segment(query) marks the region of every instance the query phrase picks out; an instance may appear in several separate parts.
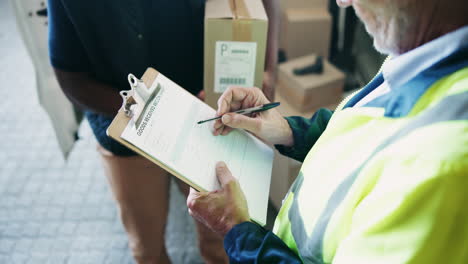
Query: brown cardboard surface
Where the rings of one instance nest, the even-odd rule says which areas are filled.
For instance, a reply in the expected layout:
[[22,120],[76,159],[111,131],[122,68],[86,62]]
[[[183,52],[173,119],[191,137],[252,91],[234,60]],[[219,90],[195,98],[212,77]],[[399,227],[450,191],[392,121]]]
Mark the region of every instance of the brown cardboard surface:
[[328,7],[328,0],[281,0],[280,4],[283,10],[287,9],[288,8],[322,8],[327,9]]
[[282,155],[276,151],[275,154],[271,180],[270,193],[270,198],[274,206],[278,209],[280,208],[287,192],[299,173],[302,163],[295,160]]
[[261,0],[207,0],[205,11],[204,70],[204,86],[206,94],[206,103],[217,109],[217,100],[221,94],[214,91],[215,73],[215,50],[217,41],[232,41],[253,42],[257,42],[254,85],[261,88],[263,80],[268,24],[268,19]]
[[234,17],[230,3],[227,1],[222,1],[208,0],[206,1],[205,12],[205,20],[208,19],[224,19],[222,18],[230,19]]
[[278,91],[288,102],[292,107],[301,113],[307,113],[318,108],[339,103],[342,99],[343,90],[345,75],[326,60],[324,60],[324,72],[321,74],[311,74],[300,76],[293,75],[293,69],[303,67],[314,63],[316,59],[316,55],[308,55],[279,65],[279,87]]
[[283,11],[281,26],[280,41],[280,47],[284,50],[288,60],[292,59],[312,53],[318,54],[327,58],[329,53],[329,49],[331,34],[332,18],[326,9],[320,8],[290,8]]
[[272,173],[270,189],[270,199],[276,208],[279,209],[286,194],[291,184],[290,180],[289,171],[289,158],[280,154],[278,151],[275,151],[275,155],[274,157]]
[[[315,113],[316,109],[311,109],[307,111],[302,111],[298,110],[296,106],[294,106],[290,101],[292,100],[286,95],[282,94],[278,92],[279,93],[275,93],[275,101],[282,103],[278,107],[278,111],[284,116],[300,116],[308,118],[312,116]],[[278,91],[283,88],[280,86],[282,85],[278,85],[277,90]]]
[[230,6],[235,18],[238,19],[247,19],[251,18],[250,14],[246,5],[245,0],[230,0],[229,3]]

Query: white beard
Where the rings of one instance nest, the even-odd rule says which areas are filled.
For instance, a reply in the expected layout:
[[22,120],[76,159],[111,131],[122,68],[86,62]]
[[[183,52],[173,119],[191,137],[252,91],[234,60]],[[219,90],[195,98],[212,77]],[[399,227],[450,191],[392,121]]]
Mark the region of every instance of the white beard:
[[376,50],[383,54],[394,56],[401,54],[405,46],[406,42],[410,40],[411,28],[411,21],[408,15],[399,10],[395,8],[391,8],[390,7],[388,17],[392,18],[386,21],[380,21],[380,25],[376,26],[376,28],[372,30],[366,26],[366,30],[373,38],[373,43]]

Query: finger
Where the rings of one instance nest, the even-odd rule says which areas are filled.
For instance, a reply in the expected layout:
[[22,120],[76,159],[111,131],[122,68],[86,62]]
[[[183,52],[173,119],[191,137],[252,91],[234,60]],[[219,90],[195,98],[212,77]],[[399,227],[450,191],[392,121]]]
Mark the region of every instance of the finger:
[[256,134],[260,131],[261,125],[261,120],[257,118],[248,117],[248,116],[237,114],[225,114],[221,119],[224,125],[234,128],[238,128],[247,130],[255,134]]
[[244,101],[232,101],[228,104],[224,104],[228,106],[227,107],[226,106],[222,112],[220,108],[219,108],[216,114],[217,116],[221,116],[227,113],[239,110],[244,107],[244,108],[246,107],[242,105],[246,102]]
[[222,188],[223,187],[224,189],[224,186],[232,181],[233,181],[237,180],[232,176],[232,174],[225,163],[223,162],[218,162],[216,165],[216,174]]
[[215,136],[217,136],[221,134],[223,130],[223,127],[222,127],[218,129],[215,129],[213,132],[214,137]]
[[221,120],[222,119],[219,119],[215,121],[213,125],[214,130],[216,131],[222,128],[224,125]]
[[195,210],[197,204],[200,197],[201,193],[192,188],[190,188],[189,194],[187,197],[186,203],[188,208],[193,211],[194,210]]
[[201,90],[197,95],[197,96],[200,100],[204,101],[206,96],[205,91],[206,90]]
[[196,215],[189,207],[188,210],[189,215],[195,218],[196,218]]
[[228,126],[224,126],[218,130],[218,135],[220,135],[224,136],[230,133],[230,132],[234,129]]
[[230,133],[233,129],[233,128],[226,126],[224,126],[223,131],[222,129],[221,135],[225,136],[226,135]]
[[[222,94],[218,101],[218,110],[217,115],[221,115],[230,111],[232,111],[236,108],[241,106],[241,102],[249,95],[249,90],[247,90],[251,88],[239,87],[231,86]],[[233,107],[236,106],[238,107]]]
[[227,127],[223,125],[219,130],[218,128],[218,135],[222,135],[224,130],[224,129]]
[[219,125],[217,124],[213,126],[214,130],[213,128],[213,135],[216,136],[220,135],[223,130],[224,126],[220,120],[219,118],[219,122],[222,124]]
[[217,102],[218,107],[216,115],[219,116],[225,113],[229,112],[231,101],[232,103],[232,92],[230,88],[228,88],[220,97]]
[[214,136],[218,136],[219,134],[219,133],[218,129],[213,129],[212,132],[213,137]]
[[191,217],[197,221],[206,225],[206,223],[199,213],[190,209],[191,208],[188,208],[188,212]]

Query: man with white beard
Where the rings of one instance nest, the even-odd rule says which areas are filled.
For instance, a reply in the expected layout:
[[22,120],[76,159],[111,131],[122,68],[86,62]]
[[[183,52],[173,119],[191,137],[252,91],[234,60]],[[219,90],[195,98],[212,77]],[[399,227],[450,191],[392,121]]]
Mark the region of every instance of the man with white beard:
[[468,4],[465,0],[336,0],[341,7],[353,6],[374,41],[376,49],[390,55],[375,78],[366,86],[343,101],[334,112],[322,108],[310,119],[295,117],[284,118],[274,109],[250,117],[229,113],[240,108],[252,107],[269,102],[259,89],[231,87],[219,98],[217,115],[223,115],[222,119],[214,124],[214,135],[226,134],[234,128],[245,129],[277,147],[280,152],[303,162],[299,175],[285,198],[272,233],[250,221],[246,202],[237,180],[224,163],[219,162],[216,172],[222,188],[213,192],[201,193],[191,190],[187,203],[191,215],[224,237],[224,246],[231,263],[425,263],[468,263],[468,219],[466,187],[468,182]]

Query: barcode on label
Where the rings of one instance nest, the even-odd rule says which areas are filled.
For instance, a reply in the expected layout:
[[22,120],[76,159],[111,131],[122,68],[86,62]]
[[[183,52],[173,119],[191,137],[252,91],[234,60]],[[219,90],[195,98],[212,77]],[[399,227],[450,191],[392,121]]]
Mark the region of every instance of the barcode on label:
[[244,78],[220,78],[220,84],[229,85],[245,85],[246,83],[246,79]]

